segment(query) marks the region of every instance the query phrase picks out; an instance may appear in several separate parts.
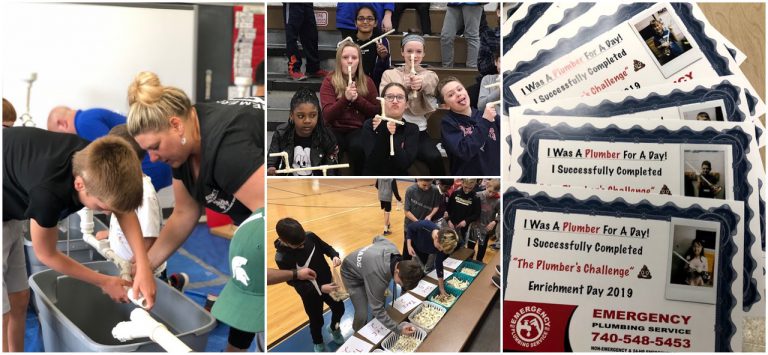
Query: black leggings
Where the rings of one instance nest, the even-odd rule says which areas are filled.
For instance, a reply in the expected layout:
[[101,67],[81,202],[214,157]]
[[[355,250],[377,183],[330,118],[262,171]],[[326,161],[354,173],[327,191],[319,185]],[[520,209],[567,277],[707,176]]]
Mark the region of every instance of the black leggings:
[[318,295],[315,293],[310,296],[304,295],[301,296],[305,311],[309,318],[309,325],[312,338],[314,344],[323,344],[322,328],[324,324],[323,311],[323,303],[328,304],[332,312],[331,321],[331,330],[335,330],[339,329],[339,324],[345,310],[343,302],[334,300],[327,294]]
[[234,347],[241,349],[248,349],[253,341],[255,337],[255,333],[242,331],[236,328],[230,326],[230,329],[228,337],[228,343]]

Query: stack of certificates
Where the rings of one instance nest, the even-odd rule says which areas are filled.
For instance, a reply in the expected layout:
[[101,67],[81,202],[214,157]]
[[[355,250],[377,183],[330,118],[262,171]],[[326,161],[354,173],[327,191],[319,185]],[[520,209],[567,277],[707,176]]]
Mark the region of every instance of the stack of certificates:
[[504,196],[504,350],[533,351],[742,351],[744,319],[765,316],[764,269],[765,230],[763,193],[765,176],[759,150],[765,143],[765,128],[758,118],[765,113],[765,105],[739,67],[746,56],[713,27],[695,3],[595,3],[521,4],[503,24],[504,124],[506,143],[503,151],[506,192]]

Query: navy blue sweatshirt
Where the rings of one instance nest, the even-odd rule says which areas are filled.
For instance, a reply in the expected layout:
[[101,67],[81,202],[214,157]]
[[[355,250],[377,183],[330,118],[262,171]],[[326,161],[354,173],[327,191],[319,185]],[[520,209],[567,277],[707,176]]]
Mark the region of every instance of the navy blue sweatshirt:
[[499,176],[500,170],[500,119],[498,114],[494,122],[490,122],[482,117],[483,111],[472,109],[471,117],[451,111],[447,112],[441,123],[442,127],[442,137],[443,145],[450,157],[451,175],[458,176]]
[[432,232],[440,228],[434,223],[428,220],[421,220],[410,224],[407,226],[406,240],[411,239],[413,248],[420,253],[435,254],[435,268],[438,278],[443,278],[443,261],[449,256],[438,249],[433,245]]

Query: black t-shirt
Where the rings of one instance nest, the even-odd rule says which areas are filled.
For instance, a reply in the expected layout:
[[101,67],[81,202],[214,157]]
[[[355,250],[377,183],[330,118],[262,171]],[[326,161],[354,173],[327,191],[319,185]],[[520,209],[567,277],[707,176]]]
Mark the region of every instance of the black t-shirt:
[[74,153],[86,147],[89,142],[73,134],[56,133],[37,128],[25,127],[3,128],[3,221],[12,220],[34,219],[40,226],[47,228],[55,227],[58,221],[83,208],[74,189],[74,177],[72,173],[72,157]]
[[[292,163],[292,168],[300,168],[311,167],[311,153],[312,137],[301,137],[295,134],[294,135],[294,147]],[[294,172],[294,175],[299,176],[309,176],[313,174],[311,170]]]
[[219,101],[215,103],[199,103],[195,105],[200,125],[201,143],[202,154],[198,179],[194,179],[190,162],[186,162],[172,171],[174,178],[181,180],[192,197],[209,209],[230,216],[238,225],[248,217],[252,211],[235,199],[234,194],[264,163],[264,102],[260,97]]

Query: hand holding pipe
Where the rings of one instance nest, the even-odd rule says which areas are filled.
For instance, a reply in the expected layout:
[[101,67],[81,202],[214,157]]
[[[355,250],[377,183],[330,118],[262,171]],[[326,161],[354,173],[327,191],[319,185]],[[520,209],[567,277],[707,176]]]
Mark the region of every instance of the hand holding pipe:
[[372,44],[377,42],[379,40],[395,32],[395,29],[393,29],[371,40],[360,46],[360,49],[362,49]]
[[319,170],[323,171],[323,176],[327,175],[327,170],[332,169],[345,168],[349,168],[349,164],[337,164],[333,165],[323,165],[314,167],[294,168],[288,168],[280,170],[275,171],[276,174],[289,174],[294,172],[305,171]]
[[685,164],[689,166],[692,170],[693,169],[696,174],[697,175],[709,185],[712,187],[715,187],[715,185],[710,182],[700,173],[698,169],[697,169],[689,163],[690,162],[685,161]]
[[[411,68],[410,70],[412,75],[417,75],[417,73],[415,67],[415,54],[411,53],[410,56],[411,64]],[[414,91],[411,91],[411,95],[412,99],[416,99],[418,96],[418,91]]]
[[498,81],[497,82],[490,84],[484,86],[484,87],[489,89],[495,87],[500,87],[502,82]]
[[[384,112],[385,106],[384,107],[385,99],[381,97],[376,98],[381,102],[382,111],[382,115],[376,115],[375,118],[378,118],[386,121],[393,122],[397,124],[404,125],[404,122],[387,117]],[[395,155],[394,150],[394,145],[393,136],[394,135],[390,134],[390,156],[394,156]]]
[[270,152],[269,157],[280,157],[284,158],[282,159],[285,167],[288,169],[290,168],[289,163],[289,156],[287,152],[283,151],[276,153],[271,153]]

